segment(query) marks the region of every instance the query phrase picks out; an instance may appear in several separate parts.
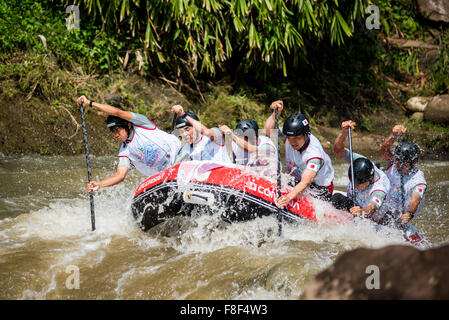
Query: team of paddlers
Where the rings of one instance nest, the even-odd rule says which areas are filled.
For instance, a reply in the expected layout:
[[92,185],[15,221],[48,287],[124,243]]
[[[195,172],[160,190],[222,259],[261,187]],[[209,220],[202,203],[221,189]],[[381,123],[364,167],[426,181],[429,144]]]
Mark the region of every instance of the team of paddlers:
[[[349,164],[348,174],[349,180],[346,195],[333,190],[334,171],[331,159],[322,146],[319,140],[311,133],[309,120],[304,114],[291,114],[284,122],[280,131],[276,130],[276,121],[283,108],[283,103],[280,99],[269,106],[273,111],[266,121],[263,130],[259,130],[258,124],[254,120],[248,119],[240,121],[234,131],[224,124],[210,129],[200,122],[198,116],[179,105],[173,106],[171,110],[175,116],[171,134],[159,129],[153,122],[143,115],[124,110],[118,106],[96,103],[82,96],[77,99],[77,103],[95,108],[108,115],[106,122],[116,140],[121,143],[118,166],[113,175],[100,181],[92,181],[87,184],[88,191],[94,191],[122,182],[132,166],[146,176],[151,176],[179,162],[187,160],[211,160],[216,162],[248,166],[260,174],[273,178],[277,173],[277,143],[272,142],[280,137],[285,143],[285,167],[294,182],[290,192],[279,197],[276,202],[278,207],[283,208],[293,200],[305,193],[331,203],[336,209],[349,211],[352,215],[370,219],[381,225],[391,225],[402,227],[419,213],[423,205],[427,186],[423,173],[416,166],[420,152],[419,147],[414,143],[400,139],[407,129],[400,124],[394,127],[390,136],[384,140],[380,147],[381,156],[386,162],[386,169],[382,170],[371,160],[344,147],[349,132],[355,128],[356,123],[350,120],[341,124],[341,132],[335,140],[333,151],[337,156]],[[396,140],[399,142],[392,152],[392,147]]]

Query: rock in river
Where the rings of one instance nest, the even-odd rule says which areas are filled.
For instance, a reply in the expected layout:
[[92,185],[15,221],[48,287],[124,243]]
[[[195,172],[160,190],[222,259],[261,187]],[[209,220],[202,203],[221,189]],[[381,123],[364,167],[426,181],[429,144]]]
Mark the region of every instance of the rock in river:
[[416,249],[415,247],[402,245],[392,245],[377,249],[360,248],[346,252],[339,257],[332,266],[315,276],[315,278],[306,284],[302,299],[390,299],[449,299],[449,245],[423,250]]

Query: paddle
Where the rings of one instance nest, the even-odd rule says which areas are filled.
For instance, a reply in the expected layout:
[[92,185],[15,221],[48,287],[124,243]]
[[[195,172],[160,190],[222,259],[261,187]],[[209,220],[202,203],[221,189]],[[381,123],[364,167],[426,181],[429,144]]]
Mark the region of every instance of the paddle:
[[[276,107],[275,112],[275,120],[277,139],[277,190],[278,198],[281,197],[281,167],[280,150],[279,133],[278,114],[278,110]],[[281,236],[282,232],[282,219],[281,210],[279,207],[277,211],[278,229],[278,236]]]
[[177,117],[177,115],[178,114],[174,113],[171,127],[170,132],[171,133],[173,133]]
[[350,161],[351,171],[352,189],[352,195],[354,204],[356,203],[355,188],[354,172],[353,163],[353,155],[352,142],[351,131],[351,127],[349,127],[348,130],[348,136],[350,152]]
[[[405,214],[405,196],[404,183],[403,164],[403,158],[402,151],[399,156],[400,175],[401,191],[401,196],[402,214]],[[402,132],[400,132],[398,136],[398,145],[401,146],[402,144]]]
[[[88,172],[88,182],[92,181],[91,173],[90,160],[88,147],[87,134],[84,116],[83,106],[84,105],[80,104],[80,109],[82,124],[83,131],[84,141],[86,156],[86,160]],[[90,199],[91,217],[92,231],[96,230],[95,229],[95,221],[94,202],[93,191],[89,192]]]

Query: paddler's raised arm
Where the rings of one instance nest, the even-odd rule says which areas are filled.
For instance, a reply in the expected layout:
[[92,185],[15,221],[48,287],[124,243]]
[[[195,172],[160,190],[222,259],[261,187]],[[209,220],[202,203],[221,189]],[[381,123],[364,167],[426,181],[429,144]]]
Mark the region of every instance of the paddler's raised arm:
[[241,148],[251,153],[252,152],[258,152],[258,148],[257,146],[252,144],[248,141],[243,138],[244,137],[239,137],[238,135],[234,134],[232,130],[226,125],[219,125],[218,128],[227,136],[231,137],[234,142]]
[[129,121],[132,119],[132,113],[128,111],[120,109],[110,105],[98,103],[88,99],[84,96],[80,96],[77,100],[77,104],[83,104],[84,107],[90,106],[95,108],[109,115],[111,115],[116,116]]
[[391,151],[391,147],[396,139],[398,138],[399,133],[405,134],[406,130],[405,126],[399,125],[394,126],[394,127],[390,136],[384,140],[380,146],[380,150],[384,161],[389,161],[393,157],[393,153]]
[[209,129],[199,121],[185,114],[183,107],[179,105],[176,105],[172,107],[172,112],[176,113],[179,117],[185,117],[185,118],[192,126],[196,131],[201,133],[203,135],[207,136],[211,138],[222,138],[217,135],[219,135],[218,130]]
[[278,116],[280,116],[280,114],[283,109],[283,102],[282,100],[278,100],[273,102],[270,106],[270,107],[273,111],[273,113],[267,119],[264,126],[265,133],[268,137],[273,138],[271,135],[272,134],[272,130],[275,129],[276,125],[275,116],[275,110],[278,109]]
[[353,130],[356,124],[356,123],[351,120],[346,121],[342,122],[341,127],[342,131],[341,132],[337,137],[334,143],[333,151],[340,159],[344,159],[347,150],[344,146],[349,131],[349,127]]

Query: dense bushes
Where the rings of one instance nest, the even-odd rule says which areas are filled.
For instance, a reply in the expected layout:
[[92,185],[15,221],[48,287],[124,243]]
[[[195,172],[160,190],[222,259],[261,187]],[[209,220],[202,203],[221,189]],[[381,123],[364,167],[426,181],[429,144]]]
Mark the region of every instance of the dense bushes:
[[[115,0],[107,1],[77,0],[81,14],[81,28],[68,31],[66,25],[66,7],[73,2],[65,0],[23,1],[11,0],[0,3],[0,60],[5,64],[18,52],[36,53],[47,56],[59,67],[81,76],[124,71],[144,75],[153,79],[161,79],[198,103],[204,104],[204,97],[220,81],[232,84],[231,95],[252,97],[266,105],[275,99],[284,98],[288,110],[305,112],[323,123],[335,125],[345,116],[362,117],[376,106],[386,107],[390,97],[386,92],[390,79],[399,82],[413,82],[416,86],[408,86],[408,91],[398,90],[396,98],[404,102],[415,88],[428,95],[447,92],[449,82],[448,69],[448,36],[438,29],[435,44],[440,44],[442,49],[435,65],[422,76],[422,50],[418,48],[405,49],[384,42],[387,37],[429,41],[429,28],[420,17],[414,1],[391,0],[373,0],[380,8],[381,30],[366,30],[365,23],[366,15],[364,10],[369,1],[303,0],[244,0],[220,1],[216,0],[174,1],[157,0],[153,1]],[[14,62],[6,74],[14,74],[10,69],[20,67]],[[217,101],[218,95],[206,101]],[[33,90],[33,85],[25,90]]]
[[[0,60],[4,61],[16,51],[24,51],[52,55],[62,67],[70,67],[72,60],[84,67],[84,72],[113,71],[120,70],[120,62],[118,58],[122,51],[124,42],[112,32],[106,32],[94,25],[87,19],[83,19],[82,28],[69,31],[66,25],[67,15],[63,6],[54,4],[50,1],[11,0],[0,3]],[[133,40],[127,40],[126,48],[133,48],[134,44]]]
[[[340,45],[352,34],[355,20],[364,15],[367,0],[342,1],[332,0],[228,0],[196,0],[192,1],[180,0],[167,1],[163,0],[144,1],[114,0],[102,3],[95,0],[80,0],[75,2],[99,25],[103,25],[105,28],[140,41],[147,65],[154,67],[160,65],[181,70],[187,66],[195,72],[212,75],[219,71],[226,70],[227,63],[235,56],[239,58],[236,65],[231,66],[246,71],[262,70],[258,76],[269,76],[269,70],[281,70],[285,76],[289,68],[298,66],[299,62],[304,60],[308,48],[311,44],[323,40]],[[64,1],[68,5],[72,1]]]

